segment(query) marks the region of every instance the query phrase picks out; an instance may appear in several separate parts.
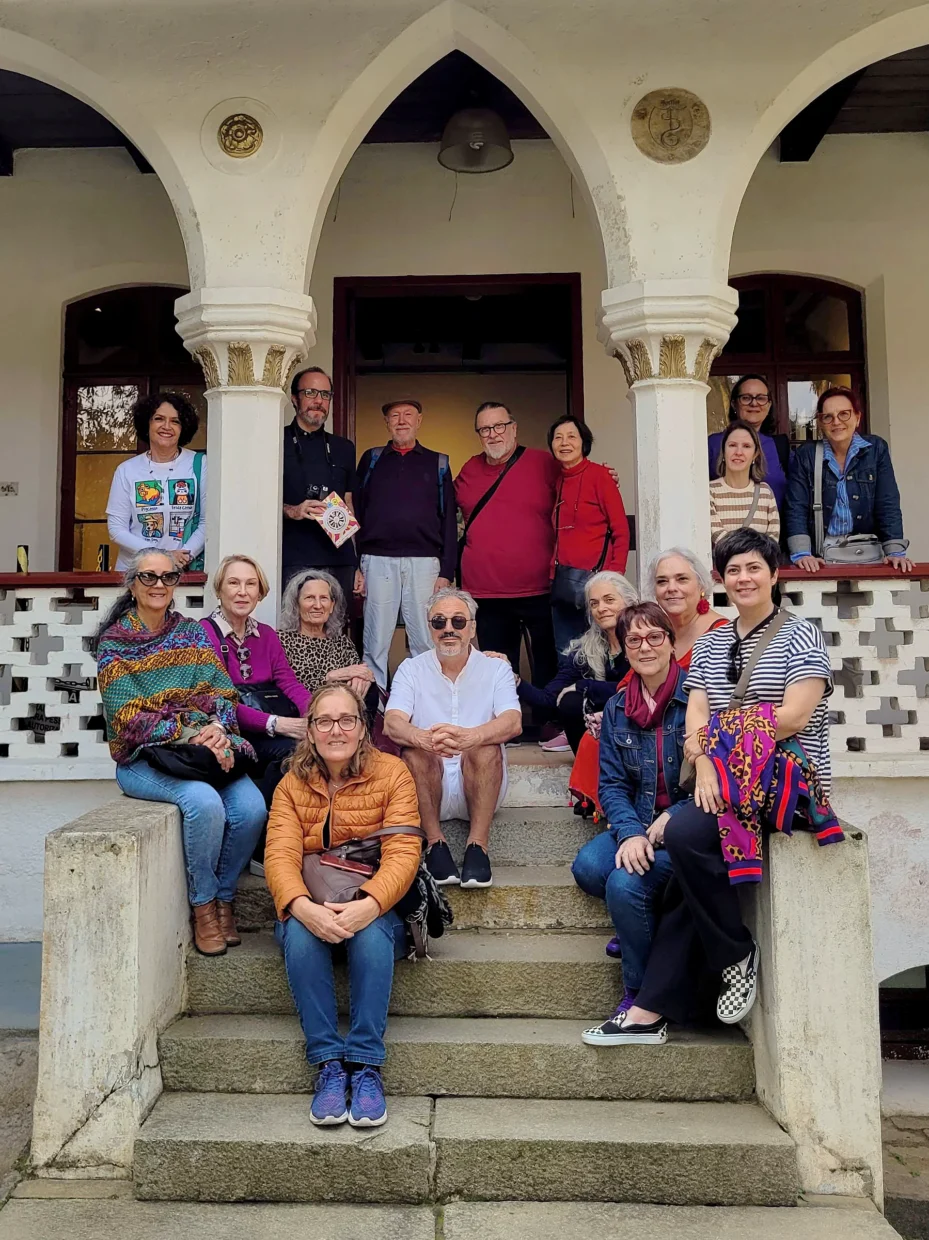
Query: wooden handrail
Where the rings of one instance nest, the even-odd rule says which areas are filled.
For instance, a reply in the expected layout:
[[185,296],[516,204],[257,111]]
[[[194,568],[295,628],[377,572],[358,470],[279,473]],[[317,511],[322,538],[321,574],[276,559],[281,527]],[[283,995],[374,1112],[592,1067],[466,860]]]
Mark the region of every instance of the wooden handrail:
[[[117,586],[122,583],[123,577],[121,573],[113,572],[94,572],[52,572],[12,573],[0,574],[0,589],[59,588]],[[201,572],[183,574],[179,586],[203,585],[207,580],[207,575]]]

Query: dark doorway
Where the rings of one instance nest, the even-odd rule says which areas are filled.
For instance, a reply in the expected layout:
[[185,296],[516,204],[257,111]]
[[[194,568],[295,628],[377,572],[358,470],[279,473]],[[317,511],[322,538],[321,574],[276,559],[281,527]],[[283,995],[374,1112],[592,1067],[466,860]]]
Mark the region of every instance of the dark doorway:
[[479,448],[473,432],[474,411],[485,399],[499,400],[511,406],[520,427],[520,440],[530,446],[545,447],[545,433],[556,416],[568,411],[583,419],[583,403],[580,277],[577,273],[524,275],[337,278],[334,283],[333,367],[336,393],[335,430],[355,440],[358,452],[385,439],[380,407],[386,400],[407,396],[421,400],[426,415],[421,438],[432,447],[448,453],[455,471]]

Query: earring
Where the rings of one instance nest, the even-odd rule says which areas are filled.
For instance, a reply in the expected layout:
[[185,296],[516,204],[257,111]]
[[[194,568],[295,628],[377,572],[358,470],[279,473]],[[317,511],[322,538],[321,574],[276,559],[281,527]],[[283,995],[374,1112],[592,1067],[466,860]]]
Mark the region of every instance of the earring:
[[697,614],[702,615],[706,615],[710,610],[710,604],[706,596],[705,592],[701,592],[701,597],[696,608]]

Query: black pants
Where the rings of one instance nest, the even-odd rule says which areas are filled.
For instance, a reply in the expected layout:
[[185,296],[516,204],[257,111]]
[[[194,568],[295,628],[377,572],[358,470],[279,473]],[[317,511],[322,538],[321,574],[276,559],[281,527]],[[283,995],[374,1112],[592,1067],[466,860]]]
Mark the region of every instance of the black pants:
[[727,967],[744,959],[752,948],[752,938],[742,919],[738,890],[730,884],[722,854],[716,817],[689,803],[668,822],[664,842],[673,864],[673,874],[667,886],[658,927],[636,1004],[681,1023],[691,1018],[694,994],[703,961],[717,974]]
[[577,691],[573,691],[563,696],[558,708],[558,719],[565,733],[572,750],[576,754],[585,729],[583,710],[583,694]]
[[483,598],[478,600],[477,633],[480,650],[501,652],[507,656],[515,673],[519,674],[521,640],[526,634],[533,684],[542,689],[557,673],[557,661],[552,624],[550,596],[546,594],[519,598]]

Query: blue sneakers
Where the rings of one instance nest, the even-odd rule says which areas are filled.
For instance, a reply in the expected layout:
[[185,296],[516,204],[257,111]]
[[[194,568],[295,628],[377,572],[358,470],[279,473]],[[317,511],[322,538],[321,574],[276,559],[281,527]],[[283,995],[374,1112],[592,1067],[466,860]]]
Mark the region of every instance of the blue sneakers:
[[320,1126],[341,1124],[349,1118],[346,1097],[348,1079],[341,1063],[337,1060],[330,1060],[321,1065],[316,1081],[314,1098],[311,1106],[310,1119],[314,1125]]
[[349,1124],[355,1127],[381,1126],[386,1120],[387,1116],[386,1100],[379,1070],[372,1065],[365,1065],[351,1076],[351,1108],[348,1117]]

